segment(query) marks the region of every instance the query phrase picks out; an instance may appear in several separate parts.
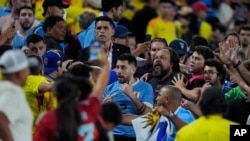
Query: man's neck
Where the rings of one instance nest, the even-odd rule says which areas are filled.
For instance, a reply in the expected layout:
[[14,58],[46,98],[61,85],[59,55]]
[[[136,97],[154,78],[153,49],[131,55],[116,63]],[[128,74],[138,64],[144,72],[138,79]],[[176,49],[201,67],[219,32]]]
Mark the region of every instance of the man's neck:
[[23,37],[26,37],[27,33],[28,30],[23,30],[25,29],[21,28],[20,27],[19,32]]
[[129,82],[129,85],[133,85],[136,81],[136,80],[133,76]]
[[110,52],[111,45],[111,41],[106,41],[108,42],[103,43],[104,49],[106,52]]
[[165,21],[173,21],[173,18],[169,16],[161,16],[162,20]]
[[221,82],[218,82],[214,84],[214,86],[220,89],[222,88],[222,86]]
[[179,107],[180,106],[181,106],[178,102],[171,100],[172,101],[168,103],[170,104],[167,104],[166,108],[172,112],[175,112]]

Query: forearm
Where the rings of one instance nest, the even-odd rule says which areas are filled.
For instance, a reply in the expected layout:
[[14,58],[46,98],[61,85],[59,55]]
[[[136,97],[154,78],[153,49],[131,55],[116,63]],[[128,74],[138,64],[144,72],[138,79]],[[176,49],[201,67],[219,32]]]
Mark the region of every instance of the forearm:
[[9,122],[7,118],[4,113],[0,112],[0,139],[2,139],[4,141],[14,141],[13,136],[12,138],[11,132],[9,128]]
[[52,91],[53,85],[54,84],[46,83],[41,83],[38,88],[38,91],[41,92]]
[[199,99],[200,93],[200,89],[199,88],[195,88],[191,90],[185,89],[187,88],[182,87],[180,88],[179,86],[180,91],[181,89],[182,94],[186,96],[187,98],[191,100],[196,101]]
[[122,120],[121,124],[128,125],[132,125],[132,120],[140,116],[136,115],[128,115],[124,114],[123,116],[122,114]]
[[137,95],[131,95],[130,98],[134,106],[134,107],[138,112],[138,114],[145,114],[153,110],[151,109],[153,108],[151,108],[147,105],[140,101],[136,96]]
[[137,57],[141,54],[141,50],[138,48],[134,50],[130,53],[135,57]]
[[227,67],[231,73],[231,76],[232,74],[235,80],[238,85],[238,86],[243,87],[247,84],[246,83],[242,77],[243,76],[248,77],[245,72],[249,70],[244,70],[243,66],[241,64],[239,67],[239,72],[240,70],[243,75],[241,76],[237,69],[232,66],[233,65],[228,65],[228,67]]
[[192,103],[191,105],[190,103],[190,106],[188,108],[193,114],[196,118],[200,117],[202,114],[202,113],[198,106],[197,105]]
[[107,62],[103,67],[103,69],[98,79],[95,87],[93,91],[100,96],[102,95],[104,90],[107,85],[109,78],[109,73],[110,75],[109,70],[109,65]]
[[175,115],[168,118],[170,118],[170,119],[174,124],[177,129],[178,130],[184,126],[188,124],[185,122],[177,116]]

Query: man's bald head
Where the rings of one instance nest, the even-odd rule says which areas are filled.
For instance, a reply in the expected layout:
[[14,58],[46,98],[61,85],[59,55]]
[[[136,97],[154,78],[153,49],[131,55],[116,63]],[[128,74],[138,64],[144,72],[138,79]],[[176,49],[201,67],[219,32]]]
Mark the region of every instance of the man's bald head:
[[161,88],[164,89],[165,89],[165,94],[171,98],[172,100],[181,101],[182,99],[182,94],[180,90],[178,90],[180,89],[174,86],[168,85],[166,85]]

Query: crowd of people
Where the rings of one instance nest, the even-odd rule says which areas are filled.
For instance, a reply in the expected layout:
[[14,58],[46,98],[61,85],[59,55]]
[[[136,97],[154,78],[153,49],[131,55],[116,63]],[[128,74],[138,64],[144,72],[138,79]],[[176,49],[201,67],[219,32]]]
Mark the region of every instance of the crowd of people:
[[212,141],[217,140],[230,141],[230,125],[250,125],[250,13],[250,0],[224,0],[220,1],[198,0],[84,0],[80,1],[74,0],[3,0],[0,12],[0,140],[7,141],[74,141],[78,140],[91,141],[179,141],[186,140],[195,141],[206,139]]

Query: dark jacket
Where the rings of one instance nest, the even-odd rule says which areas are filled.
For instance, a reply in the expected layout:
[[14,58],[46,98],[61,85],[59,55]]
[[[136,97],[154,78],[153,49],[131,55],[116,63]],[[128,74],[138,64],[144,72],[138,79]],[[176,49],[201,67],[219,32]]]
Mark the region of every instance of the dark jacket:
[[51,37],[45,35],[44,37],[44,41],[47,47],[46,51],[56,49],[61,51],[62,52],[63,52],[62,48],[58,42]]
[[[115,68],[118,56],[119,56],[124,53],[130,53],[130,51],[129,47],[122,45],[114,43],[113,42],[112,51],[113,51],[112,54],[112,68]],[[78,59],[78,61],[84,62],[87,62],[89,59],[90,47],[88,47],[83,49],[82,48],[79,52]]]

